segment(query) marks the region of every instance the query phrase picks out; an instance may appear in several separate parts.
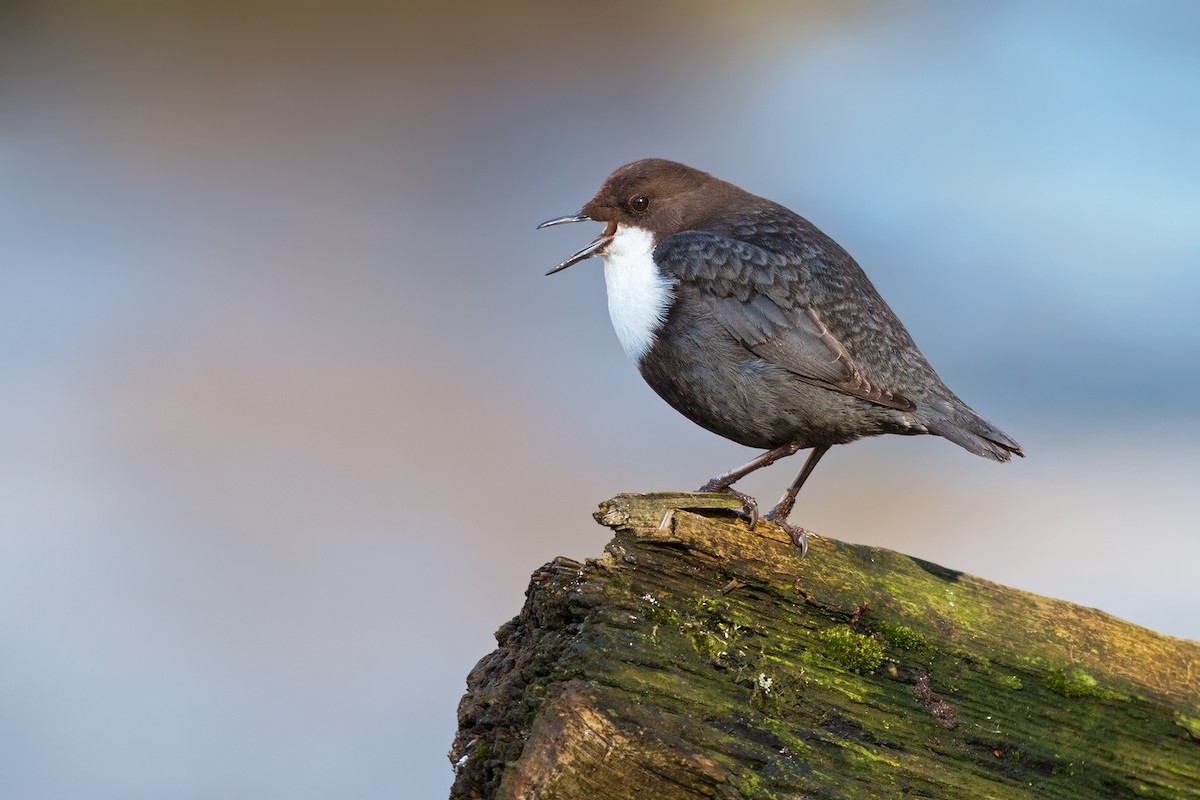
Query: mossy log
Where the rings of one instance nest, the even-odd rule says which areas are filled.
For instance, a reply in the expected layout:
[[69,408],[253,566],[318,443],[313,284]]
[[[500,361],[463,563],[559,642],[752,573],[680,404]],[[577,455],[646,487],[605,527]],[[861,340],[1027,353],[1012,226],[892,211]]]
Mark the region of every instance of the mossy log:
[[780,529],[762,521],[752,530],[731,512],[738,502],[719,494],[621,495],[603,504],[595,517],[617,533],[602,557],[581,564],[561,557],[534,573],[523,611],[497,632],[499,648],[475,666],[459,709],[460,728],[450,756],[457,772],[451,798],[652,798],[1038,798],[1200,798],[1200,643],[1161,635],[1090,609],[1012,589],[891,551],[814,537],[805,560]]

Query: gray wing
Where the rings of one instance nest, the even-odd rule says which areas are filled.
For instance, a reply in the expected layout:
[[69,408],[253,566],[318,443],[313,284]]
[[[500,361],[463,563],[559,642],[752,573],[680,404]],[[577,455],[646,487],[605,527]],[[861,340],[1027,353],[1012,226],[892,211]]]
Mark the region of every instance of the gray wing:
[[691,231],[671,236],[659,243],[653,257],[662,269],[695,289],[714,317],[730,334],[754,355],[791,372],[805,380],[880,405],[906,411],[916,410],[915,404],[904,395],[874,383],[844,345],[831,332],[811,303],[809,270],[802,261],[776,254],[744,242],[703,231]]

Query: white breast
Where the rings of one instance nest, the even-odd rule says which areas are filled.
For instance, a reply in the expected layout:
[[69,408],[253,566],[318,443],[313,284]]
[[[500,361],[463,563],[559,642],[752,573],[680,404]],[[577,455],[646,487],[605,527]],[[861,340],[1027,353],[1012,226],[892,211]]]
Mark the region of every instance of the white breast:
[[673,296],[674,281],[661,275],[653,259],[653,235],[648,231],[637,227],[620,226],[604,254],[604,269],[610,316],[614,328],[624,350],[632,359],[639,360],[653,344],[657,333],[665,321]]

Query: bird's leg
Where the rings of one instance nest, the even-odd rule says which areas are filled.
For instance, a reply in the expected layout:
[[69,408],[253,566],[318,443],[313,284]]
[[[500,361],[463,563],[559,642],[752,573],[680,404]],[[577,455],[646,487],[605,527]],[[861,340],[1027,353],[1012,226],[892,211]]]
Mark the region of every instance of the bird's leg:
[[733,470],[710,479],[707,483],[696,491],[701,492],[717,492],[726,491],[733,483],[760,468],[768,466],[782,458],[792,455],[802,449],[800,444],[786,444],[765,452],[749,462]]
[[807,532],[803,529],[788,522],[787,518],[794,506],[797,495],[803,485],[814,469],[821,457],[830,449],[830,445],[818,445],[813,448],[800,473],[789,487],[779,502],[765,517],[787,532],[795,545],[801,548],[801,558],[807,553]]
[[787,517],[793,508],[798,493],[824,454],[830,449],[831,445],[818,445],[812,449],[801,471],[771,513],[783,518]]
[[712,478],[696,491],[701,492],[726,492],[731,494],[743,503],[743,512],[748,519],[750,530],[755,527],[758,517],[758,509],[756,500],[749,495],[732,489],[730,485],[756,470],[769,465],[782,458],[795,454],[801,447],[797,444],[787,444],[768,451],[740,467]]

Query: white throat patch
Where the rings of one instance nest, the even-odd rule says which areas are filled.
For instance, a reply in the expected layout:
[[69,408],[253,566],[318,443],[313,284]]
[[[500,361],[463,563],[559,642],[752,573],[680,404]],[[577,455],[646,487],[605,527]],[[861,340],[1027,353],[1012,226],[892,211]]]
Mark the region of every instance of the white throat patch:
[[640,359],[652,346],[658,331],[664,322],[673,296],[674,280],[661,275],[653,259],[653,236],[648,230],[631,226],[620,226],[603,254],[605,278],[610,316],[615,331],[625,352],[636,361]]

